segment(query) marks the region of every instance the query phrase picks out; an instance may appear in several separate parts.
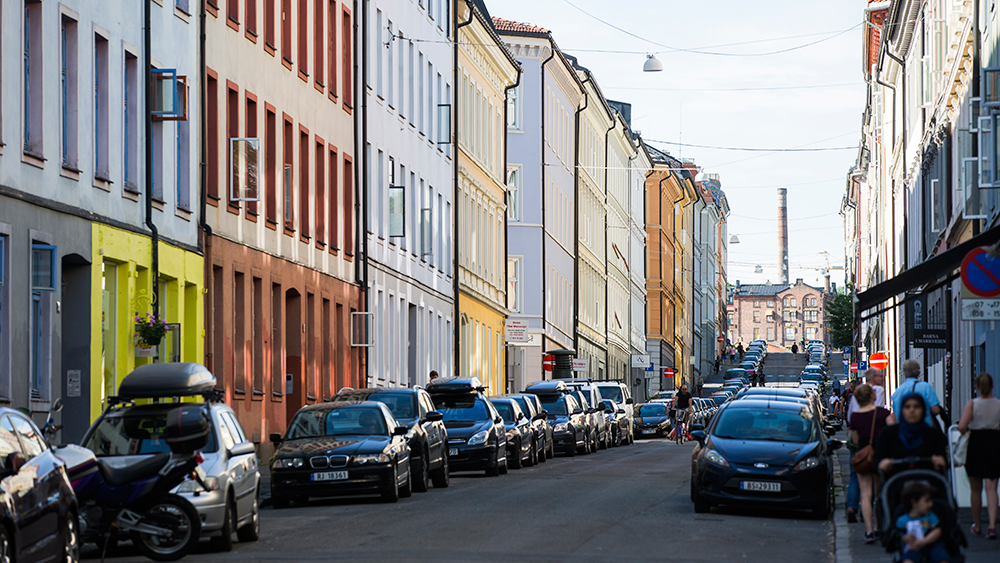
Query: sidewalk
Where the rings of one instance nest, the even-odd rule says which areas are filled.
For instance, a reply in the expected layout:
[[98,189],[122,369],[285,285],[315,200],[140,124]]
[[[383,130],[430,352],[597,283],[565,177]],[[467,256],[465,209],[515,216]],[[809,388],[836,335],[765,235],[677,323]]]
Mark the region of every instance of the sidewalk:
[[[840,464],[840,481],[834,484],[843,488],[843,493],[839,494],[834,518],[837,525],[837,534],[846,528],[849,532],[847,542],[837,537],[837,563],[883,563],[890,560],[890,556],[879,542],[867,546],[864,542],[865,528],[861,521],[854,524],[846,524],[845,507],[844,501],[849,477],[850,452],[845,448],[835,451],[835,458]],[[965,508],[959,510],[960,527],[965,534],[969,544],[965,551],[966,563],[995,563],[1000,560],[1000,540],[989,540],[979,537],[973,537],[969,531],[972,522],[971,509]],[[837,439],[846,439],[846,435],[840,434]],[[848,553],[841,553],[845,545]],[[984,520],[986,515],[985,507],[983,513]]]

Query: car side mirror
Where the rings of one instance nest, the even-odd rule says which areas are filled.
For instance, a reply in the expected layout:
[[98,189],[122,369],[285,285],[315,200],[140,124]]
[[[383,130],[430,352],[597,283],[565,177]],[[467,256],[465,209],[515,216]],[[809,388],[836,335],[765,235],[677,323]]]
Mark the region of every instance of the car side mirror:
[[269,441],[272,443],[280,443],[282,437],[280,433],[271,433],[269,436]]
[[825,433],[828,437],[833,437],[836,433],[836,429],[832,426],[826,426],[824,429]]
[[541,416],[546,417],[548,417],[548,411],[543,409],[541,412]]
[[844,442],[840,440],[834,439],[828,439],[827,443],[829,450],[835,450],[839,449],[843,446]]
[[634,400],[632,398],[628,398],[625,400],[625,404],[630,405],[630,404],[634,404]]
[[699,444],[704,445],[706,437],[705,431],[701,430],[695,430],[690,432],[690,435],[692,439],[696,440]]
[[12,475],[17,474],[26,462],[27,461],[21,452],[13,452],[8,454],[3,465],[3,473],[6,475]]
[[626,414],[626,413],[625,409],[618,408],[620,409],[617,410],[617,414]]
[[443,414],[438,411],[430,411],[426,414],[425,419],[430,422],[437,422],[443,420]]
[[536,415],[531,419],[533,420],[543,420],[545,419],[547,415],[543,412]]
[[517,420],[521,420],[525,418],[525,416],[523,412],[519,413],[518,412]]
[[702,431],[704,430],[704,426],[700,424],[692,424],[689,428],[693,431]]
[[574,415],[584,414],[583,413],[583,409],[579,408],[577,408],[572,411],[573,416]]
[[613,414],[616,412],[612,409],[610,408],[606,408],[604,412],[608,414]]
[[503,421],[502,417],[498,416],[494,419],[494,423],[501,424]]
[[404,436],[408,433],[409,429],[408,427],[404,426],[398,426],[393,430],[392,435],[395,436]]
[[249,442],[243,442],[235,445],[229,449],[229,453],[231,457],[234,457],[251,454],[255,454],[256,450],[253,443],[248,441]]
[[51,412],[57,412],[61,411],[63,407],[63,403],[61,398],[57,398],[52,404],[51,408]]

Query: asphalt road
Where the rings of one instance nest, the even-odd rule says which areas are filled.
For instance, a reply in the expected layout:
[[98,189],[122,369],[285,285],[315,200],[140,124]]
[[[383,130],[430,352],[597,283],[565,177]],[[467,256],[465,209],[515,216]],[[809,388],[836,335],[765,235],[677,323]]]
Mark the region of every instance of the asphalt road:
[[[388,506],[368,499],[313,501],[307,506],[262,510],[262,538],[256,543],[237,544],[230,553],[210,553],[207,544],[185,561],[373,561],[498,562],[708,561],[833,562],[833,527],[831,522],[809,520],[805,514],[751,510],[715,509],[709,514],[695,515],[689,497],[690,454],[693,447],[656,439],[572,458],[558,457],[543,464],[490,479],[478,474],[455,474],[448,489],[434,489]],[[147,561],[126,545],[106,560],[118,562]]]

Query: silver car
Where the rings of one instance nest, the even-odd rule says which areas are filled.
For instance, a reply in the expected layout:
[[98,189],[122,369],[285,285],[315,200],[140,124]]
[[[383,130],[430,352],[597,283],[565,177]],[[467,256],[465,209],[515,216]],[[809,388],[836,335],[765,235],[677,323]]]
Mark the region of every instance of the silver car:
[[232,546],[232,535],[235,531],[240,542],[256,541],[259,537],[260,521],[260,475],[257,456],[253,443],[249,441],[231,408],[221,403],[213,403],[210,407],[214,438],[201,453],[204,460],[201,465],[208,477],[205,481],[211,490],[206,492],[194,481],[187,479],[173,491],[187,498],[197,509],[202,521],[202,537],[209,537],[214,549],[228,551]]

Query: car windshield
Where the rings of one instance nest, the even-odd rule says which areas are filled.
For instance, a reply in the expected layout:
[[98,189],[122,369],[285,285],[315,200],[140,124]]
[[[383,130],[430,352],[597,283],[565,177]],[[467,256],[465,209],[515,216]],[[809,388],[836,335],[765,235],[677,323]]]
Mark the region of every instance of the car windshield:
[[712,400],[718,405],[723,405],[721,404],[725,403],[728,397],[722,396],[711,396]]
[[527,400],[522,397],[512,397],[512,400],[516,402],[520,408],[525,414],[527,416],[531,411],[527,404]]
[[817,380],[817,381],[822,379],[822,374],[815,372],[808,372],[802,375],[801,379],[806,380]]
[[[134,409],[120,416],[107,416],[102,418],[84,445],[98,456],[115,456],[153,454],[163,452],[171,452],[165,436],[167,411],[149,412]],[[211,453],[218,451],[215,431],[209,433],[209,442],[201,451]]]
[[290,423],[286,439],[294,439],[340,435],[385,436],[389,434],[382,411],[373,407],[365,408],[343,408],[328,410],[308,410],[297,413]]
[[566,416],[568,413],[565,401],[561,400],[561,397],[547,396],[540,396],[540,398],[543,410],[547,411],[549,415],[557,415]]
[[409,393],[378,392],[369,396],[368,400],[383,402],[397,419],[409,419],[417,417],[416,400],[416,395]]
[[590,408],[589,402],[581,391],[576,391],[574,395],[580,404],[582,408],[586,410]]
[[513,408],[509,403],[497,401],[497,402],[492,403],[501,416],[505,422],[515,422],[515,416]]
[[446,395],[432,395],[436,410],[442,413],[444,421],[484,421],[490,418],[485,404],[476,395]]
[[613,401],[608,399],[605,399],[602,401],[606,410],[611,410],[613,413],[616,409],[616,405]]
[[620,404],[625,403],[621,387],[617,386],[599,386],[598,389],[601,397],[604,399],[610,400]]
[[642,417],[667,416],[667,409],[665,405],[659,404],[645,404],[639,406],[639,416]]
[[815,426],[807,406],[803,406],[800,411],[787,410],[743,408],[735,409],[731,408],[723,410],[722,415],[712,432],[715,437],[727,439],[774,441],[804,443],[815,441]]

